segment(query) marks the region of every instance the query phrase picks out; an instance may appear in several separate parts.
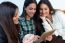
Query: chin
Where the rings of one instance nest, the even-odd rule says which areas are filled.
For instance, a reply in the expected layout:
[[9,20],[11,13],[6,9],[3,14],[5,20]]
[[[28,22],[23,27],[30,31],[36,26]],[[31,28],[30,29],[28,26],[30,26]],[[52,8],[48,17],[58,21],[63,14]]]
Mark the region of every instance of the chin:
[[30,16],[32,19],[33,16],[34,15]]
[[14,22],[14,24],[18,24],[20,22]]

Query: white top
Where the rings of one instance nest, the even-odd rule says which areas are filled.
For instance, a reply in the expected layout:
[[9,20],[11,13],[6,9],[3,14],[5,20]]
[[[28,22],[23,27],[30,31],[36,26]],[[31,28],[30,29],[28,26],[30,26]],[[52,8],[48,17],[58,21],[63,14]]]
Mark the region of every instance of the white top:
[[[58,35],[62,36],[62,38],[65,40],[65,16],[64,13],[60,11],[58,11],[56,13],[52,15],[52,20],[53,20],[53,23],[50,22],[50,20],[48,19],[49,23],[45,19],[44,22],[42,23],[45,29],[45,31],[49,31],[52,30],[52,28],[57,30],[54,33],[57,37]],[[51,27],[53,27],[51,28]],[[50,23],[50,24],[49,24]],[[51,25],[51,26],[50,26]]]

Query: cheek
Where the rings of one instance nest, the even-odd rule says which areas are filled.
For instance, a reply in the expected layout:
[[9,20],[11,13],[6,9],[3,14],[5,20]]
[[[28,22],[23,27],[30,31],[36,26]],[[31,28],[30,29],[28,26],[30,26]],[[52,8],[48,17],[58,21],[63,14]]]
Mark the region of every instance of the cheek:
[[35,14],[36,10],[29,10],[30,15],[31,14]]
[[17,17],[13,17],[13,21],[18,21],[18,18]]
[[44,14],[46,16],[50,15],[49,14],[49,10],[46,10]]
[[49,14],[49,10],[47,10],[48,15]]
[[31,12],[32,11],[28,10],[25,12],[29,15]]
[[36,10],[35,9],[33,13],[35,14]]
[[33,12],[30,10],[27,12],[30,14]]
[[14,24],[18,24],[18,20],[15,16],[13,19]]
[[48,10],[46,15],[48,16],[50,14]]
[[28,10],[30,9],[26,10],[27,16],[32,17],[33,17],[36,11],[37,10]]
[[16,21],[16,17],[13,17],[13,21]]
[[36,11],[33,12],[32,10],[28,10],[30,11],[27,11],[27,13],[29,16],[33,16],[35,12]]

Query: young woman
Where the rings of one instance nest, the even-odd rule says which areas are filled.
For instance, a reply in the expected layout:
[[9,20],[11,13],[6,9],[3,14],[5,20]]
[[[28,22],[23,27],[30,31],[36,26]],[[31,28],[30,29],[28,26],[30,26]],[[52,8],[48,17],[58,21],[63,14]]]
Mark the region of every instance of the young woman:
[[[25,35],[30,34],[36,34],[36,30],[35,23],[33,19],[33,17],[36,11],[36,4],[37,6],[36,0],[25,0],[23,10],[23,12],[19,19],[19,21],[21,28],[21,37],[22,39]],[[36,37],[38,37],[37,34]]]
[[[15,24],[19,23],[18,22],[18,13],[19,15],[18,7],[14,4],[10,2],[5,2],[5,4],[1,4],[0,7],[0,43],[19,43],[19,39],[17,30]],[[6,3],[7,3],[7,4],[6,5]],[[16,23],[16,21],[17,21],[17,22]]]
[[59,11],[55,11],[52,6],[50,2],[48,1],[50,0],[40,0],[40,2],[38,3],[37,14],[36,15],[37,19],[36,17],[38,24],[40,28],[42,24],[43,26],[45,31],[49,31],[55,29],[54,35],[49,35],[49,36],[44,39],[51,42],[49,43],[65,43],[65,32],[64,34],[65,30],[65,20],[62,18],[65,18],[65,15]]
[[[19,33],[19,38],[20,36],[20,31],[19,20],[18,22],[19,15],[15,15],[13,19],[14,19],[14,23],[18,33]],[[2,2],[1,4],[5,6],[6,6],[16,9],[14,10],[18,9],[18,7],[12,3],[10,2]],[[16,11],[16,14],[20,13],[18,12],[20,11]]]

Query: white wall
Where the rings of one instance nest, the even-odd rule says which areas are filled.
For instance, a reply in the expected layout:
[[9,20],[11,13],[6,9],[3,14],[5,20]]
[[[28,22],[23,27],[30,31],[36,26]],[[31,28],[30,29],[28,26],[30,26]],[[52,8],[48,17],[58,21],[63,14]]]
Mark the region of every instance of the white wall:
[[65,0],[50,0],[50,1],[55,9],[58,9],[65,10]]

